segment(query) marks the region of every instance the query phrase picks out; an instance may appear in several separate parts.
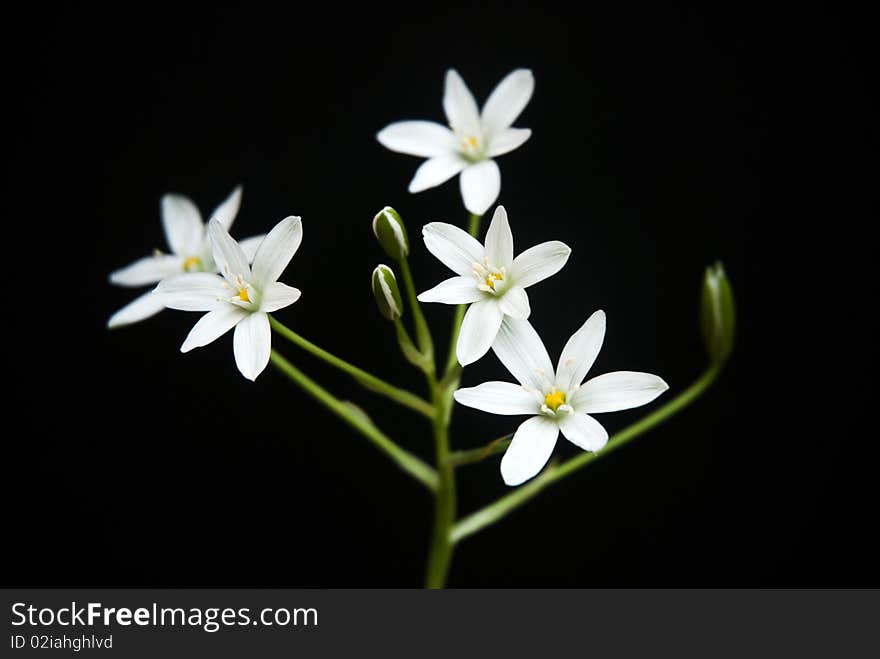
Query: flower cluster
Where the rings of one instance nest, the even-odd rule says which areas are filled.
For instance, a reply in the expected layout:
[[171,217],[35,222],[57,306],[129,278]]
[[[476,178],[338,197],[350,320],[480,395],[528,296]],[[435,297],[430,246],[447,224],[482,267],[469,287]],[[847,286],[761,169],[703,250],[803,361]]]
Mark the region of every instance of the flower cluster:
[[[563,241],[545,241],[515,255],[514,240],[506,209],[498,205],[482,244],[475,236],[451,224],[431,221],[421,229],[425,248],[456,275],[415,296],[407,263],[410,246],[403,220],[388,206],[373,218],[373,232],[387,254],[402,266],[419,333],[417,349],[401,322],[405,307],[393,269],[381,263],[372,273],[372,291],[383,317],[395,323],[399,342],[409,361],[434,377],[433,349],[416,301],[466,306],[454,352],[460,367],[474,363],[492,350],[517,383],[493,381],[448,392],[460,404],[494,414],[529,416],[517,429],[500,465],[504,483],[515,487],[539,473],[551,456],[560,432],[584,451],[599,451],[608,439],[608,432],[591,415],[648,404],[668,388],[660,377],[646,373],[619,370],[584,381],[605,339],[606,314],[597,310],[567,342],[554,369],[547,351],[532,323],[528,289],[562,270],[573,251]],[[181,353],[207,345],[234,328],[234,359],[240,373],[254,381],[270,362],[272,326],[268,314],[295,303],[301,291],[278,281],[302,242],[302,219],[287,216],[266,235],[237,242],[228,234],[241,202],[240,186],[215,210],[206,226],[194,204],[184,196],[166,195],[161,204],[163,226],[171,253],[146,257],[111,275],[111,283],[126,286],[157,285],[115,314],[107,325],[114,327],[142,320],[165,308],[204,313],[181,344]],[[500,195],[500,173],[494,158],[520,147],[531,135],[531,130],[511,127],[532,97],[535,81],[530,71],[518,68],[501,81],[480,110],[467,86],[455,70],[447,71],[442,102],[448,126],[426,121],[405,121],[391,124],[377,134],[378,142],[394,151],[427,158],[409,184],[411,193],[431,188],[459,174],[464,205],[475,217],[485,214]],[[285,327],[288,337],[397,401],[429,414],[442,409],[400,391],[315,347]],[[433,476],[398,451],[395,456],[429,484]]]
[[293,304],[300,296],[299,290],[277,281],[302,242],[302,224],[299,217],[288,217],[275,226],[268,234],[237,242],[227,233],[240,207],[241,191],[239,186],[214,212],[206,228],[195,205],[186,197],[169,194],[162,198],[161,207],[163,226],[172,255],[157,254],[147,257],[111,274],[111,283],[125,286],[159,284],[113,315],[107,323],[110,328],[131,324],[154,315],[164,308],[207,312],[195,325],[180,348],[184,353],[212,342],[234,327],[234,354],[237,367],[246,378],[254,381],[268,364],[271,347],[271,338],[267,313]]

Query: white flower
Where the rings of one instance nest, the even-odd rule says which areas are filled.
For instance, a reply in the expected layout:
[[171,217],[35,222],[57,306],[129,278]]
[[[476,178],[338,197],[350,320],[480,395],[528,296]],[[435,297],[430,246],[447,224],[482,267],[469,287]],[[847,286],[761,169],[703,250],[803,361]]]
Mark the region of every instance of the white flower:
[[[164,254],[157,251],[154,255],[141,258],[128,266],[110,274],[110,283],[127,287],[137,287],[154,284],[167,277],[186,272],[217,272],[205,226],[197,208],[189,198],[180,195],[165,194],[160,204],[163,227],[171,254]],[[150,290],[118,311],[108,320],[107,327],[113,328],[141,321],[158,313],[164,307]],[[240,207],[242,189],[239,185],[211,214],[229,231]],[[240,244],[250,262],[263,236],[245,239]]]
[[606,321],[604,311],[595,311],[565,345],[555,373],[545,347],[529,321],[506,319],[492,349],[519,383],[487,382],[475,387],[458,389],[453,396],[461,404],[495,414],[533,416],[519,426],[501,462],[502,477],[507,485],[518,485],[536,475],[548,461],[554,449],[560,429],[568,440],[586,451],[597,451],[604,446],[608,438],[607,430],[589,414],[629,409],[649,403],[669,387],[659,376],[639,372],[621,371],[604,374],[581,383],[597,357],[604,338]]
[[482,216],[497,199],[500,191],[500,173],[494,157],[513,151],[530,138],[531,130],[510,127],[531,99],[534,88],[534,79],[530,70],[517,69],[504,78],[493,91],[480,112],[473,96],[456,70],[449,70],[446,74],[443,105],[449,127],[431,121],[403,121],[390,124],[378,133],[377,138],[382,145],[395,152],[428,158],[418,169],[409,186],[409,192],[414,193],[438,186],[461,172],[460,185],[465,207],[472,213]]
[[184,352],[209,344],[234,327],[234,354],[237,367],[246,378],[255,380],[268,364],[271,348],[271,333],[267,314],[293,304],[300,296],[300,291],[277,281],[302,242],[302,226],[300,218],[291,216],[278,223],[260,243],[250,267],[246,256],[240,245],[230,237],[223,225],[217,219],[210,222],[208,232],[213,248],[213,258],[223,276],[205,272],[182,274],[162,280],[155,290],[155,296],[165,307],[188,311],[208,311],[192,329],[180,349]]
[[498,206],[486,235],[485,247],[469,234],[454,225],[436,222],[425,225],[423,229],[424,242],[430,252],[458,275],[417,296],[421,302],[439,302],[449,304],[470,304],[463,321],[456,348],[458,360],[464,366],[477,360],[487,353],[494,340],[505,316],[521,319],[529,318],[530,306],[526,288],[558,272],[565,264],[572,250],[560,241],[549,241],[535,246],[513,258],[513,238],[504,206]]

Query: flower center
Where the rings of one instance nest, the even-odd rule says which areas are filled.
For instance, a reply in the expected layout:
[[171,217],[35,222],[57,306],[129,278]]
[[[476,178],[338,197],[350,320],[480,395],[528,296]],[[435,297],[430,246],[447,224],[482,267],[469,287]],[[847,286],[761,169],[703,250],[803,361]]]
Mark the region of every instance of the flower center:
[[478,162],[484,158],[485,154],[481,145],[479,137],[471,134],[463,134],[459,133],[461,155],[466,159],[472,162]]
[[551,411],[555,412],[563,405],[566,403],[566,394],[554,388],[545,397],[545,404]]
[[505,283],[506,274],[506,268],[497,268],[489,264],[487,256],[482,264],[475,262],[472,267],[474,276],[477,283],[478,288],[482,291],[497,295],[503,292],[503,285],[498,285]]
[[230,290],[231,296],[224,298],[220,298],[234,305],[250,311],[258,310],[262,297],[261,292],[257,289],[240,275],[236,275],[234,282],[224,283],[224,287]]
[[194,256],[190,256],[184,260],[183,265],[183,269],[185,272],[200,271],[202,270],[202,261],[200,257]]
[[504,280],[503,274],[502,273],[489,273],[485,279],[485,283],[490,289],[495,290],[495,282]]

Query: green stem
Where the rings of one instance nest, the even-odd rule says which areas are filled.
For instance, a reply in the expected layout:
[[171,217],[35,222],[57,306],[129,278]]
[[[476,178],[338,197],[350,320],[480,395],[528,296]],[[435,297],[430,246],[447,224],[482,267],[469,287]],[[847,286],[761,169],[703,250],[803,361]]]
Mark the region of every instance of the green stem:
[[599,453],[584,453],[559,465],[550,465],[536,478],[503,497],[459,521],[452,529],[450,539],[453,544],[469,536],[502,519],[509,513],[538,494],[547,486],[608,455],[673,415],[690,404],[704,392],[716,378],[721,369],[720,364],[713,364],[690,387],[673,399],[647,416],[614,435]]
[[456,518],[456,494],[454,469],[449,460],[449,426],[453,402],[452,389],[438,385],[433,377],[430,380],[434,404],[437,411],[433,426],[436,446],[436,454],[438,474],[438,486],[435,491],[435,509],[433,533],[426,574],[426,588],[443,588],[446,582],[453,551],[453,543],[451,539],[451,532]]
[[296,384],[331,411],[362,434],[387,455],[404,471],[434,492],[438,486],[438,475],[434,469],[415,456],[403,449],[381,432],[372,422],[367,415],[350,404],[336,398],[294,366],[276,351],[271,350],[271,360],[274,365]]
[[388,383],[341,359],[312,343],[289,328],[270,315],[269,318],[271,327],[280,335],[319,358],[354,377],[358,382],[367,388],[383,395],[432,419],[436,416],[434,406],[422,398]]
[[[456,347],[461,327],[464,317],[467,305],[458,305],[455,312],[452,329],[450,345],[449,351],[445,368],[444,382],[450,382],[458,377],[461,369],[459,365],[456,353]],[[471,213],[469,221],[468,231],[470,235],[476,237],[478,233],[480,224],[481,216]]]
[[403,258],[399,262],[403,279],[414,321],[416,332],[416,336],[420,350],[424,354],[429,367],[429,377],[434,371],[434,350],[432,337],[418,300],[414,283],[407,259]]
[[490,456],[505,451],[509,445],[513,435],[512,433],[497,439],[482,447],[468,450],[452,452],[448,458],[450,464],[454,467],[456,467],[481,461]]
[[[450,459],[449,428],[454,401],[453,393],[457,386],[461,371],[455,349],[465,310],[465,305],[459,305],[456,310],[449,353],[443,377],[439,383],[433,373],[428,373],[428,380],[436,413],[433,425],[439,482],[435,495],[435,509],[433,533],[426,575],[426,588],[443,588],[446,582],[455,543],[451,539],[456,516],[456,491],[454,465]],[[469,233],[475,237],[479,228],[480,216],[472,214],[470,218]],[[403,271],[407,289],[412,288],[408,268]],[[417,303],[413,290],[410,301],[414,307]]]

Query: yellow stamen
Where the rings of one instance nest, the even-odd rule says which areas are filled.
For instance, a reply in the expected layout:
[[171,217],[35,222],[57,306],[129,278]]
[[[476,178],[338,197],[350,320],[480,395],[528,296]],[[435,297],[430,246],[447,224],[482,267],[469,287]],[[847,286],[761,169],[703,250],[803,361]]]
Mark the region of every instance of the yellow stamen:
[[503,276],[498,273],[490,273],[485,279],[485,283],[490,289],[495,290],[495,282],[503,280]]
[[466,143],[472,148],[476,149],[478,145],[477,139],[475,137],[471,136],[466,139]]
[[564,393],[554,388],[552,391],[545,396],[545,403],[548,408],[555,412],[561,406],[566,403],[566,397]]
[[250,301],[247,290],[248,289],[242,288],[239,291],[239,296],[240,300],[246,302],[250,302]]
[[184,271],[189,272],[193,269],[197,269],[201,270],[202,265],[202,261],[199,257],[191,256],[186,258],[183,264]]

